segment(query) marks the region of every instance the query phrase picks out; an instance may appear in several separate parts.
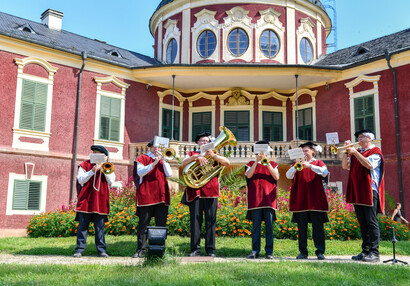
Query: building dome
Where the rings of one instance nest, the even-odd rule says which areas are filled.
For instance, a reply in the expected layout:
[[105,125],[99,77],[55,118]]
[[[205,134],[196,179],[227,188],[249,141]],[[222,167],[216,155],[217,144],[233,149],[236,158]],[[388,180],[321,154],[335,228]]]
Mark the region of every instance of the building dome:
[[155,58],[164,64],[196,64],[231,63],[312,64],[320,57],[326,53],[326,39],[331,27],[331,21],[321,2],[317,0],[303,0],[295,2],[284,1],[273,4],[271,0],[245,1],[223,0],[211,0],[206,2],[197,0],[188,1],[184,0],[162,0],[150,20],[150,30],[155,39]]

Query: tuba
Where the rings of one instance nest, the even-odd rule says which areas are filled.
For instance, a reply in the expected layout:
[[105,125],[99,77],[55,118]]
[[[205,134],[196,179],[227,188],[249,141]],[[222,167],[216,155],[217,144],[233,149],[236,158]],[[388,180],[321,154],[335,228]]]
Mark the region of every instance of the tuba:
[[[183,173],[183,177],[185,182],[189,187],[194,188],[201,188],[206,184],[213,178],[219,174],[219,173],[225,168],[218,163],[215,167],[214,165],[215,161],[213,158],[206,157],[208,162],[205,166],[201,166],[199,162],[194,161],[190,163],[184,168]],[[215,151],[218,151],[227,145],[236,146],[237,142],[235,137],[231,131],[227,128],[223,126],[219,127],[220,132],[219,136],[214,140],[215,146]],[[201,157],[205,155],[205,153],[201,153]]]

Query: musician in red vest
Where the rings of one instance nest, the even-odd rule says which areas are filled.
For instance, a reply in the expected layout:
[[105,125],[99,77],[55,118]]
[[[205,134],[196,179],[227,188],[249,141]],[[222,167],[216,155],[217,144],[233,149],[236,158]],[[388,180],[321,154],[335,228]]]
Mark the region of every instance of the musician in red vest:
[[[201,231],[204,213],[205,215],[205,250],[208,256],[215,257],[216,220],[216,216],[218,203],[218,198],[220,194],[218,176],[215,176],[206,184],[202,188],[195,189],[188,187],[186,189],[186,202],[189,207],[190,213],[191,250],[190,256],[200,256],[201,253],[200,246]],[[187,157],[182,162],[182,168],[194,161],[196,161],[203,165],[209,164],[205,156],[210,158],[224,166],[229,166],[229,160],[225,157],[215,153],[211,150],[207,150],[204,156],[200,156],[200,152],[189,152]],[[197,135],[195,141],[200,146],[211,142],[210,133],[204,131],[204,133]]]
[[[256,160],[249,162],[246,166],[245,175],[247,179],[247,185],[248,189],[247,194],[247,210],[248,208],[247,218],[252,221],[252,253],[246,258],[251,259],[258,258],[261,246],[261,221],[264,220],[266,228],[266,236],[265,251],[267,259],[273,259],[273,222],[276,221],[276,216],[275,211],[277,207],[276,185],[279,178],[278,165],[272,161],[268,161],[267,165],[262,165],[262,159],[266,157],[262,151],[256,156]],[[269,146],[269,141],[257,141],[255,145],[263,144]]]
[[137,214],[139,218],[137,233],[137,250],[132,258],[144,258],[146,250],[146,231],[152,217],[155,217],[155,222],[156,226],[166,227],[168,210],[170,203],[170,193],[167,179],[165,178],[172,176],[172,170],[169,164],[163,158],[160,147],[154,145],[154,139],[146,145],[151,149],[148,153],[139,156],[134,164],[134,168],[133,179],[136,186],[136,198]]
[[[376,147],[372,142],[375,138],[375,133],[371,130],[365,129],[356,132],[355,136],[358,140],[359,148],[349,147],[343,156],[342,165],[343,169],[350,170],[349,174],[346,195],[346,202],[353,204],[360,227],[362,239],[362,252],[351,259],[368,262],[375,262],[379,261],[379,252],[380,232],[377,217],[378,212],[384,213],[385,200],[384,195],[384,160],[380,148]],[[351,141],[346,141],[345,145],[351,144]]]
[[[110,195],[109,190],[110,186],[115,180],[115,175],[113,171],[111,174],[105,174],[101,172],[101,166],[94,164],[88,160],[81,163],[78,169],[77,179],[79,184],[76,212],[76,218],[79,222],[77,233],[77,247],[75,251],[74,257],[80,258],[85,250],[88,230],[90,222],[94,222],[95,232],[95,242],[99,257],[108,257],[106,250],[106,246],[104,232],[105,223],[108,219],[110,203]],[[92,145],[91,150],[95,153],[102,153],[108,156],[109,154],[105,147],[98,145]]]
[[307,239],[308,223],[312,223],[312,235],[316,249],[315,254],[319,260],[325,259],[324,255],[325,251],[325,236],[323,224],[329,222],[327,214],[329,208],[325,188],[327,182],[328,170],[325,164],[320,160],[314,158],[315,154],[322,151],[321,146],[311,142],[307,142],[300,145],[305,157],[301,163],[304,168],[298,172],[295,168],[295,164],[287,171],[286,176],[289,179],[293,179],[290,196],[289,209],[293,213],[292,222],[296,222],[298,226],[298,241],[300,254],[295,258],[300,259],[308,259]]

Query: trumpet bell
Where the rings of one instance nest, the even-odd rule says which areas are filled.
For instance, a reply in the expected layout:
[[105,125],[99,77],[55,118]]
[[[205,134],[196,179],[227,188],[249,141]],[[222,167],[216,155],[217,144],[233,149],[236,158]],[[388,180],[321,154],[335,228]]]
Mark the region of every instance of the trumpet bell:
[[303,166],[302,163],[298,162],[296,163],[295,163],[294,167],[296,171],[300,171],[303,170]]
[[172,148],[167,148],[163,151],[162,155],[163,157],[166,161],[170,161],[174,159],[176,155],[176,151]]
[[338,153],[338,148],[336,146],[332,146],[330,151],[331,151],[332,154],[337,155]]
[[262,157],[261,164],[264,166],[268,166],[270,163],[268,158],[264,157],[263,159]]
[[115,168],[114,164],[110,162],[106,162],[102,164],[101,169],[104,174],[110,174],[114,172]]

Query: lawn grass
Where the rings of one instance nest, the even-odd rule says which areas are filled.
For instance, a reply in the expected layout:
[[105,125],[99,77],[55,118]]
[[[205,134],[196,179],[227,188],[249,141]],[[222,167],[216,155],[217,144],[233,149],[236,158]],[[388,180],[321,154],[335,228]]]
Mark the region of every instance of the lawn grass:
[[[70,256],[74,253],[76,245],[76,237],[46,238],[12,237],[14,238],[0,238],[0,253],[15,254],[38,255],[66,255]],[[245,257],[251,252],[251,237],[245,237],[235,238],[229,237],[216,237],[216,255],[223,257]],[[137,244],[137,236],[106,236],[107,251],[110,255],[124,257],[132,256],[135,252]],[[361,250],[361,240],[348,241],[330,240],[326,240],[326,255],[353,255],[358,254]],[[190,253],[190,237],[168,236],[166,243],[166,251],[168,255],[175,256],[185,256]],[[274,251],[273,255],[276,257],[295,257],[299,254],[298,249],[298,242],[295,240],[282,239],[284,240],[274,239]],[[400,241],[396,243],[396,253],[400,255],[410,256],[410,241]],[[389,241],[381,241],[379,250],[381,255],[388,255],[392,254],[392,243]],[[85,255],[96,255],[96,249],[93,236],[89,235]],[[308,248],[314,257],[314,249],[313,240],[308,240]],[[261,255],[264,255],[264,240],[262,237],[262,248]],[[205,242],[202,240],[202,247]]]
[[[337,263],[303,262],[286,260],[264,261],[255,262],[247,260],[216,263],[182,264],[178,262],[177,257],[189,254],[189,237],[169,236],[166,243],[166,254],[164,259],[147,261],[141,265],[134,266],[79,264],[61,265],[43,264],[45,265],[0,264],[0,285],[161,285],[280,285],[409,285],[410,277],[410,267],[401,265],[353,263]],[[51,255],[64,255],[71,256],[75,248],[76,237],[60,238],[0,238],[0,254]],[[245,257],[251,251],[251,241],[250,237],[240,238],[218,237],[216,243],[218,257]],[[136,243],[136,236],[106,236],[107,250],[111,256],[128,257],[135,253]],[[360,252],[361,241],[326,241],[327,255],[353,255]],[[274,257],[295,257],[298,253],[296,240],[274,240]],[[396,251],[398,255],[410,255],[410,241],[396,243]],[[392,243],[388,241],[382,241],[380,245],[380,251],[382,255],[392,255]],[[97,255],[92,235],[89,239],[85,255],[90,256]],[[312,256],[314,250],[312,241],[308,241]],[[262,239],[262,248],[265,243]]]

